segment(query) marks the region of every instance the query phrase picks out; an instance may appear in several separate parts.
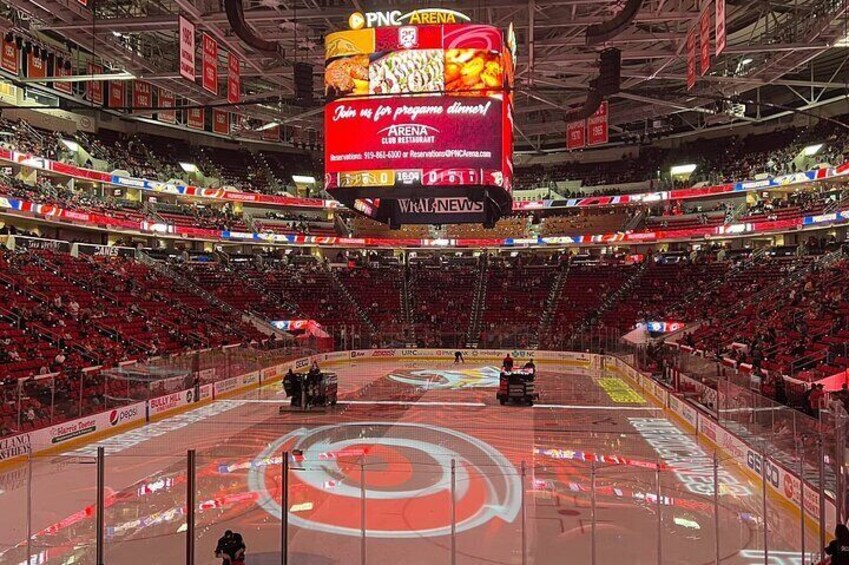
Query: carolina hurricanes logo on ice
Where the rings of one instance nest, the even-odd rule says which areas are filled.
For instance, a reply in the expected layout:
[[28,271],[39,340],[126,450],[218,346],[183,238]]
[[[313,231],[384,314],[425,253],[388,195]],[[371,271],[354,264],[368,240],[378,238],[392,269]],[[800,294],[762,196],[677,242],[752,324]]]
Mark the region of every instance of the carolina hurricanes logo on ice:
[[487,366],[475,368],[451,370],[425,369],[410,371],[397,371],[389,374],[388,379],[427,389],[451,389],[474,388],[497,388],[499,384],[500,371],[496,367]]
[[487,443],[461,432],[425,424],[390,422],[360,422],[299,429],[284,435],[259,454],[249,467],[248,487],[258,495],[258,503],[273,516],[281,518],[280,470],[278,465],[270,466],[261,463],[285,451],[302,453],[290,463],[289,490],[289,523],[302,528],[350,536],[361,536],[361,499],[364,485],[367,536],[381,538],[418,538],[450,535],[451,461],[455,460],[456,480],[456,532],[462,532],[484,525],[496,518],[511,524],[520,511],[521,483],[518,472],[504,472],[515,467],[504,455]]

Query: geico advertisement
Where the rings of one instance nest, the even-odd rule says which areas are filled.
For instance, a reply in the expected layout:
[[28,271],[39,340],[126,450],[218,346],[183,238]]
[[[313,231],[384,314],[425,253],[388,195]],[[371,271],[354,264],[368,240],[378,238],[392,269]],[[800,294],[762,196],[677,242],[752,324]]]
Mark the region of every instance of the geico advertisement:
[[328,173],[368,170],[374,170],[378,160],[382,169],[420,169],[424,167],[455,168],[473,168],[501,170],[502,99],[500,95],[485,97],[434,97],[336,100],[325,107],[325,168]]

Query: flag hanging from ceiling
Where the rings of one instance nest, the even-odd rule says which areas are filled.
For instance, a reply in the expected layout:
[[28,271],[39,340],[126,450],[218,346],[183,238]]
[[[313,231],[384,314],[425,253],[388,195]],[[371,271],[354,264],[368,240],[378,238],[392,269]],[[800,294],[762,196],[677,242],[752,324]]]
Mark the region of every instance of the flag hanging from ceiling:
[[218,45],[215,39],[206,33],[202,33],[202,47],[203,57],[202,61],[203,69],[202,84],[203,88],[214,95],[218,95]]
[[179,67],[180,75],[189,80],[195,81],[195,26],[189,20],[182,16],[179,16]]

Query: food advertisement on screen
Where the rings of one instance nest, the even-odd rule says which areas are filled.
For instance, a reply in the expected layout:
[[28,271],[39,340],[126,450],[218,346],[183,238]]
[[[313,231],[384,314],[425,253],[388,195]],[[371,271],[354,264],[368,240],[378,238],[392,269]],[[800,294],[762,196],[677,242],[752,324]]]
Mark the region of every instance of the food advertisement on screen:
[[420,169],[424,167],[501,169],[501,142],[502,98],[496,96],[455,98],[441,97],[360,99],[338,100],[328,106],[325,114],[326,150],[325,169],[329,173],[375,169],[375,163],[390,169]]
[[444,207],[398,206],[399,198],[414,202],[438,202],[431,198],[469,199],[477,210],[485,200],[490,203],[482,215],[509,210],[513,145],[512,87],[513,67],[512,34],[504,42],[501,31],[491,26],[458,23],[412,25],[402,16],[395,22],[328,34],[325,44],[325,186],[339,200],[356,209],[356,203],[368,198],[370,215],[386,222],[386,209],[394,208],[393,217],[409,217],[421,208],[430,212]]

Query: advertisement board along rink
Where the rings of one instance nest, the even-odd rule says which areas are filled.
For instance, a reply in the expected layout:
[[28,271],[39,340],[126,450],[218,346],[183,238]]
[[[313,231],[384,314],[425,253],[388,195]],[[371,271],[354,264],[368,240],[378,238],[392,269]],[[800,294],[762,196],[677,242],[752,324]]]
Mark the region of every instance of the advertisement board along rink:
[[[279,410],[286,402],[278,381],[258,390],[225,398],[101,441],[107,446],[107,558],[125,563],[182,563],[185,537],[185,449],[197,449],[197,556],[206,563],[219,535],[228,528],[243,534],[254,563],[279,562],[282,450],[301,453],[292,459],[289,481],[290,562],[327,563],[358,561],[364,528],[367,563],[450,561],[453,490],[455,550],[459,563],[522,563],[522,538],[528,563],[561,563],[563,554],[590,564],[594,536],[598,563],[616,560],[628,546],[630,563],[656,563],[659,550],[665,563],[694,563],[694,555],[713,556],[717,523],[723,563],[762,563],[765,542],[775,558],[800,551],[798,520],[786,507],[769,499],[769,533],[764,542],[760,487],[727,460],[719,462],[719,505],[714,502],[712,453],[676,424],[621,372],[603,368],[598,356],[561,353],[562,359],[543,360],[537,354],[539,402],[535,407],[499,407],[494,397],[502,351],[466,353],[466,364],[454,365],[453,351],[389,349],[319,355],[320,365],[339,374],[341,404],[334,410],[305,413]],[[26,465],[3,473],[0,498],[9,507],[26,507],[28,495],[32,502],[33,551],[42,563],[63,563],[74,555],[80,563],[93,560],[94,444],[33,461],[33,482],[28,482]],[[5,515],[0,545],[2,562],[25,563],[26,522],[20,515]],[[808,549],[818,545],[809,530]],[[523,352],[515,352],[518,365],[524,363]]]

